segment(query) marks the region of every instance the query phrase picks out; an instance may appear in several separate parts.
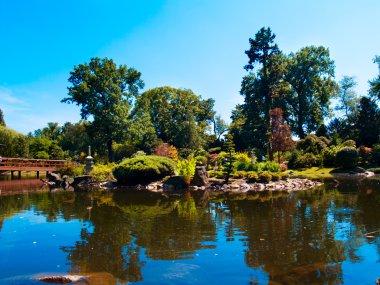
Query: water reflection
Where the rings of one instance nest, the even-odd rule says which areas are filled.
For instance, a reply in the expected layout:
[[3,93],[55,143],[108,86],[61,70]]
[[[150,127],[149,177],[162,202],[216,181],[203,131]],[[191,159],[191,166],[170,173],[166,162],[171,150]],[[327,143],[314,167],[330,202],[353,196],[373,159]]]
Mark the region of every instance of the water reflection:
[[[203,268],[207,273],[197,271],[192,274],[200,274],[192,283],[205,283],[205,276],[211,274],[213,282],[226,283],[224,276],[232,271],[242,275],[259,279],[259,284],[359,284],[373,283],[380,271],[379,259],[380,253],[380,188],[377,180],[340,183],[337,189],[322,188],[314,191],[258,195],[209,197],[208,193],[188,194],[174,199],[157,194],[137,193],[95,193],[87,194],[62,191],[58,193],[47,192],[0,196],[0,240],[3,223],[22,211],[29,210],[51,222],[57,222],[60,218],[67,222],[80,221],[80,235],[72,245],[56,244],[57,249],[64,253],[71,272],[83,274],[100,272],[113,275],[112,284],[124,284],[131,282],[152,280],[155,267],[165,272],[165,261],[186,261],[189,268]],[[246,265],[245,269],[230,263],[229,259],[213,258],[214,267],[197,255],[209,252],[215,256],[232,253],[238,257],[240,247],[230,248],[240,243],[244,253],[242,257]],[[165,274],[155,277],[164,283]],[[360,271],[363,266],[369,266],[365,273]],[[17,266],[17,259],[9,261]],[[236,276],[236,282],[242,276]],[[188,283],[182,280],[178,283]]]

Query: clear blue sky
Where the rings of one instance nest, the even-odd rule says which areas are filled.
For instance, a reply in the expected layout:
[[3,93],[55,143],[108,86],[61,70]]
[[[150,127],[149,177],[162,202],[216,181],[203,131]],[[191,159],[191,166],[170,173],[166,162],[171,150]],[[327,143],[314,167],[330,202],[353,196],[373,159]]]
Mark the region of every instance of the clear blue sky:
[[380,54],[380,1],[376,0],[328,0],[311,1],[303,0],[241,0],[141,0],[137,1],[57,0],[2,0],[0,6],[0,107],[3,111],[8,127],[24,133],[46,126],[47,122],[75,122],[80,119],[78,106],[59,103],[67,94],[67,79],[74,65],[87,62],[93,57],[110,57],[118,63],[133,67],[141,72],[146,85],[145,89],[167,85],[179,88],[189,88],[205,98],[213,97],[216,101],[215,108],[226,120],[236,104],[243,101],[239,93],[242,76],[246,74],[243,67],[248,61],[244,51],[249,48],[248,41],[263,26],[270,27],[276,35],[276,42],[286,54],[308,45],[322,45],[329,48],[336,67],[336,79],[340,80],[343,75],[356,76],[359,83],[357,90],[359,94],[366,95],[369,81],[378,73],[377,67],[372,61],[373,57]]

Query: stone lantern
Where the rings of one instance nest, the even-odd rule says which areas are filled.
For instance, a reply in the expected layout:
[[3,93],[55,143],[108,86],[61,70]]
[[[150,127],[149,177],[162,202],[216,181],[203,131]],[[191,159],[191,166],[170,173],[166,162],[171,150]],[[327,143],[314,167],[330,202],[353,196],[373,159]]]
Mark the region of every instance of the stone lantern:
[[85,159],[85,171],[86,175],[90,175],[89,174],[93,169],[93,164],[94,164],[93,160],[94,160],[92,156],[91,155],[91,146],[89,146],[88,149],[88,155]]

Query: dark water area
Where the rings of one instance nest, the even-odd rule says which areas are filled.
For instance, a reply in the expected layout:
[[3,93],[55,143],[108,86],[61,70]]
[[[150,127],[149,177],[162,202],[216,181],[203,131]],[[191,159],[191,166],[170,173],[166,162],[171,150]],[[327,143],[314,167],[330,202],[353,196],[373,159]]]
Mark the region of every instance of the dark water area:
[[206,192],[188,193],[182,196],[169,197],[153,193],[79,193],[64,191],[51,192],[40,184],[31,182],[11,186],[0,180],[0,251],[0,284],[45,284],[33,279],[43,275],[74,274],[90,276],[90,284],[273,284],[375,284],[376,278],[380,277],[380,179],[367,179],[362,181],[350,180],[340,181],[339,185],[327,183],[324,187],[314,190],[290,193],[270,193],[234,196],[230,195],[213,196]]

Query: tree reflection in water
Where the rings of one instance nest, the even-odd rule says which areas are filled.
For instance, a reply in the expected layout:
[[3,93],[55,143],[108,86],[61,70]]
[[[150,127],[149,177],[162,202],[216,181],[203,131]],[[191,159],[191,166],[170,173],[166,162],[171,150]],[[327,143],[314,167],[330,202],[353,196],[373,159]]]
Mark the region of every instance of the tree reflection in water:
[[[245,248],[244,260],[247,266],[267,273],[270,284],[344,284],[344,275],[342,263],[346,261],[353,263],[362,262],[364,258],[358,251],[364,243],[375,243],[380,257],[379,240],[379,233],[373,238],[365,238],[366,234],[380,229],[380,218],[377,210],[380,204],[380,191],[378,182],[360,181],[357,185],[341,183],[338,190],[322,188],[318,190],[294,193],[271,193],[264,195],[226,196],[208,197],[209,193],[187,194],[181,197],[173,198],[151,193],[93,193],[89,194],[68,192],[49,193],[35,193],[0,197],[0,230],[4,219],[8,219],[23,210],[34,210],[35,214],[43,216],[51,223],[62,217],[66,222],[76,218],[83,223],[79,240],[72,246],[60,247],[66,253],[73,272],[82,274],[98,272],[106,272],[116,277],[108,284],[133,282],[143,280],[142,270],[149,260],[173,260],[194,259],[197,251],[216,248],[219,244],[235,241],[237,237],[242,240]],[[218,229],[224,229],[223,233],[224,241],[218,240]]]

